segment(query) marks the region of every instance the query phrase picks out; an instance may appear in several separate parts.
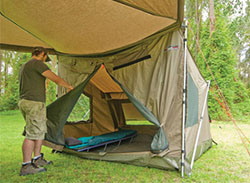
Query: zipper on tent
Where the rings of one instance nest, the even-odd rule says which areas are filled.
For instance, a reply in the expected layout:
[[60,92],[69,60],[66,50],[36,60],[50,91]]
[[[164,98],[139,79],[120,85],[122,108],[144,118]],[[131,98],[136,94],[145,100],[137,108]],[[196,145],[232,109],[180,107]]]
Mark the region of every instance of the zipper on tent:
[[128,63],[127,63],[117,66],[116,66],[112,69],[115,70],[125,67],[132,65],[145,60],[148,59],[152,58],[151,57],[151,55],[146,55],[148,56],[145,56],[135,60]]

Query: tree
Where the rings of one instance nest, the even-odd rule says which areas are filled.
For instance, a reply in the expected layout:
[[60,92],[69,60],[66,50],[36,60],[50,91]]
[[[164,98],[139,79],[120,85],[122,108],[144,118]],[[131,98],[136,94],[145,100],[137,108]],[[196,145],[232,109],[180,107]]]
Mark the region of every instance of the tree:
[[18,75],[21,64],[25,62],[22,55],[19,53],[14,52],[10,51],[2,51],[3,54],[2,59],[2,60],[4,64],[4,89],[2,95],[0,99],[0,110],[10,110],[17,109],[17,103],[19,98],[18,91]]
[[[196,42],[199,42],[200,38],[200,28],[202,16],[201,17],[202,7],[202,1],[198,0],[196,0]],[[197,60],[197,56],[199,49],[198,50],[198,46],[196,43],[195,46],[196,44],[195,49],[195,63]]]
[[[193,17],[197,16],[197,7],[196,12],[191,8],[197,6],[197,1],[195,2],[191,0],[187,4],[186,9],[190,10],[187,15],[190,25],[190,26],[194,33],[192,34],[189,33],[188,41],[191,52],[196,55],[197,53],[196,49],[198,41],[205,56],[205,58],[220,87],[221,88],[229,106],[235,115],[242,115],[247,114],[250,110],[249,102],[250,102],[247,91],[238,75],[240,72],[237,68],[238,62],[239,64],[238,53],[244,48],[240,43],[239,39],[236,34],[237,30],[241,24],[236,24],[236,21],[232,21],[231,16],[235,15],[238,8],[241,4],[232,0],[224,1],[223,2],[216,0],[214,2],[214,19],[211,7],[211,0],[208,8],[208,2],[204,1],[201,2],[200,10],[203,15],[209,10],[209,16],[204,16],[200,19],[194,19]],[[210,92],[208,102],[210,113],[213,119],[227,119],[219,104]],[[202,57],[201,53],[198,53],[197,58],[197,64],[200,69],[202,74],[206,80],[212,80],[212,78]],[[215,91],[218,88],[213,81],[212,81],[211,86]],[[240,34],[245,35],[244,30]],[[238,49],[235,49],[236,45]]]
[[[239,76],[241,79],[246,85],[246,86],[248,89],[250,91],[250,48],[248,48],[245,54],[245,58],[240,61],[239,68],[240,69]],[[250,94],[250,93],[249,91],[249,96]]]
[[[249,30],[250,24],[250,1],[248,0],[247,3],[246,14],[237,19],[240,19],[239,24],[240,24],[240,28],[239,29],[235,29],[235,34],[237,34],[240,40],[237,42],[240,42],[241,48],[245,51],[240,51],[239,54],[240,55],[238,67],[240,71],[239,74],[239,76],[245,84],[248,89],[249,94],[250,96],[250,28]],[[237,26],[237,22],[233,22],[236,24]]]
[[4,54],[4,92],[6,90],[7,86],[8,75],[9,73],[8,74],[9,68],[9,63],[11,55],[7,52],[5,50],[3,56]]
[[214,0],[209,0],[209,11],[210,25],[210,38],[215,30],[215,22],[214,7]]
[[[216,13],[217,17],[215,24],[216,28],[212,35],[205,29],[203,29],[202,36],[202,40],[201,44],[206,58],[215,77],[219,86],[222,90],[228,104],[235,115],[243,115],[250,111],[249,106],[250,101],[248,96],[247,91],[242,83],[238,78],[237,62],[237,55],[236,51],[233,47],[231,36],[230,27],[228,24],[229,21],[227,16],[223,16],[222,6],[219,2],[216,5]],[[215,114],[217,114],[213,116],[216,118],[224,118],[222,114],[218,113],[220,107],[214,98],[210,94],[210,111]],[[207,70],[205,65],[201,57],[199,64],[206,78],[212,79],[210,75]],[[215,84],[216,83],[212,82],[212,87],[216,88]],[[208,20],[206,23],[208,26]]]
[[[19,73],[21,66],[29,60],[31,59],[31,54],[29,53],[20,53],[18,52],[1,50],[2,54],[1,55],[2,57],[1,62],[2,62],[1,66],[1,70],[3,70],[3,75],[1,76],[1,80],[3,87],[2,94],[1,92],[0,99],[0,111],[5,110],[11,110],[16,109],[18,108],[19,94]],[[49,104],[55,100],[56,100],[56,84],[47,80],[47,89],[46,87],[47,93],[47,104]],[[51,70],[56,73],[56,63],[57,61],[55,56],[49,56],[51,57],[53,61],[49,63],[47,63]]]
[[[197,58],[197,55],[199,51],[198,46],[195,42],[199,42],[200,38],[200,32],[202,28],[202,23],[203,15],[207,7],[206,6],[207,4],[206,0],[189,0],[191,1],[186,1],[186,11],[187,15],[186,16],[188,19],[189,26],[192,28],[194,34],[192,34],[188,33],[188,46],[191,51],[193,54],[195,62],[196,62]],[[193,8],[194,7],[196,8]]]
[[0,48],[0,97],[2,93],[2,51]]

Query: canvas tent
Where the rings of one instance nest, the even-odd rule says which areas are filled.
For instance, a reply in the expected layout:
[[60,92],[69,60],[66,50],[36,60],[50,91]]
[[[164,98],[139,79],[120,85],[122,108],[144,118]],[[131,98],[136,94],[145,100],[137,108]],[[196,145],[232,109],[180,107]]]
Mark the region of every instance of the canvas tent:
[[[76,88],[66,95],[65,89],[58,87],[59,98],[47,107],[48,127],[45,144],[58,150],[64,146],[66,137],[96,136],[116,131],[120,128],[137,130],[138,136],[130,143],[123,143],[118,149],[111,145],[104,153],[97,150],[81,153],[64,148],[66,152],[86,158],[120,162],[166,169],[174,169],[191,172],[190,164],[194,150],[197,146],[194,156],[195,160],[212,146],[206,101],[208,85],[202,77],[189,52],[185,47],[186,43],[181,25],[183,20],[184,4],[182,0],[143,1],[123,0],[112,1],[108,0],[84,1],[80,0],[70,1],[45,1],[41,3],[37,0],[30,1],[6,0],[1,0],[0,9],[1,32],[0,41],[1,49],[6,49],[20,51],[31,51],[34,46],[43,46],[49,49],[50,53],[58,55],[59,65],[59,75]],[[90,97],[90,120],[86,123],[66,123],[68,117],[79,98],[83,93]],[[149,121],[153,125],[126,125],[129,119]]]

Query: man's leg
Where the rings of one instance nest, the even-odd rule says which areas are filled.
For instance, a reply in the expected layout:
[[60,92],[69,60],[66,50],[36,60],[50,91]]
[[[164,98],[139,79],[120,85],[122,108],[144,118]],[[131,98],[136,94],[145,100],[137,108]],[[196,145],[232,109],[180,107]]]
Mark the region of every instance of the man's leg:
[[46,122],[47,121],[46,116],[46,106],[44,103],[38,102],[36,106],[38,108],[34,109],[36,116],[34,116],[35,120],[33,121],[33,125],[37,128],[38,126],[39,131],[37,131],[36,135],[36,139],[40,139],[35,141],[34,153],[34,157],[33,160],[34,164],[40,167],[43,166],[50,164],[52,164],[52,161],[48,161],[44,159],[44,156],[42,152],[41,154],[41,149],[43,140],[47,131],[47,127]]
[[22,167],[20,171],[20,176],[25,176],[25,175],[37,173],[46,171],[46,169],[44,168],[40,168],[36,166],[31,162],[32,160],[32,154],[34,150],[35,145],[35,141],[33,140],[28,139],[24,139],[23,146],[22,144],[23,158],[23,162]]
[[41,152],[41,149],[43,140],[35,140],[34,143],[35,141],[34,146],[34,157],[40,156]]
[[44,156],[42,152],[41,154],[42,141],[44,140],[35,140],[34,155],[33,161],[35,165],[40,166],[44,166],[50,164],[52,164],[52,161],[48,161],[44,159]]
[[34,150],[35,142],[33,140],[25,139],[24,140],[22,147],[23,156],[23,160],[24,164],[26,162],[30,162],[32,158],[32,154]]
[[30,128],[34,125],[33,123],[37,120],[33,118],[34,111],[33,111],[35,104],[34,106],[34,102],[22,99],[19,103],[19,107],[23,115],[26,122],[25,131],[25,135],[26,137],[23,142],[22,148],[23,156],[23,160],[22,167],[20,171],[20,176],[24,176],[30,174],[38,173],[39,172],[43,172],[47,170],[44,168],[37,167],[33,162],[32,159],[32,153],[34,152],[35,148],[35,140],[30,140],[33,139],[35,134],[32,133],[35,131]]

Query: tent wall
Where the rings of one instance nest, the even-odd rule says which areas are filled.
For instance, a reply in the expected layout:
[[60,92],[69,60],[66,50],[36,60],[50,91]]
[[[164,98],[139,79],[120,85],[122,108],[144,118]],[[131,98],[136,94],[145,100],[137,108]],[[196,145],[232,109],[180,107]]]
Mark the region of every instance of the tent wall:
[[[132,94],[154,114],[162,126],[169,143],[169,155],[178,157],[180,155],[181,139],[181,135],[182,97],[182,80],[183,74],[182,69],[183,51],[181,39],[178,35],[178,32],[170,32],[154,40],[144,43],[143,48],[147,55],[151,55],[151,59],[143,61],[133,65],[118,70],[113,72],[113,76],[127,88],[131,94]],[[168,47],[172,46],[177,45],[179,49],[173,50],[168,50]],[[124,62],[128,62],[127,57],[124,56]],[[128,56],[129,52],[127,52]]]
[[[182,99],[182,83],[183,77],[182,64],[183,56],[182,39],[178,31],[169,31],[155,39],[147,40],[142,44],[132,48],[108,57],[87,58],[59,57],[59,64],[62,71],[60,74],[63,78],[73,85],[81,82],[80,78],[84,78],[80,73],[81,71],[84,76],[85,69],[91,65],[99,64],[103,62],[112,75],[139,101],[152,112],[159,121],[162,126],[163,131],[169,143],[168,152],[169,156],[180,157],[181,139]],[[151,58],[123,68],[113,71],[114,67],[130,62],[138,58],[143,57],[150,54]],[[177,45],[178,48],[173,50],[167,48]]]
[[92,95],[92,112],[93,119],[91,119],[93,124],[92,127],[91,132],[91,136],[95,136],[116,131],[119,130],[114,126],[114,122],[111,115],[106,99],[101,97],[100,92],[91,82],[86,86],[85,91],[85,92],[91,95]]
[[[186,153],[189,158],[190,155],[193,151],[196,137],[199,123],[202,111],[204,104],[206,94],[208,87],[207,89],[207,84],[198,69],[192,58],[190,53],[188,51],[187,53],[187,66],[189,75],[193,78],[193,81],[196,86],[198,90],[198,110],[196,118],[197,119],[196,123],[191,126],[189,126],[185,129],[186,137]],[[211,141],[210,127],[209,122],[208,112],[207,105],[206,106],[205,113],[203,118],[203,122],[200,134],[201,134],[198,142],[198,146],[208,141]],[[192,101],[190,106],[187,106],[187,108],[194,108],[194,105],[195,107],[197,101]],[[187,100],[192,100],[191,98],[187,98]],[[210,144],[209,148],[211,146],[211,142]],[[193,92],[191,91],[186,91],[189,92]]]
[[[179,30],[170,30],[152,39],[145,40],[143,43],[131,48],[108,56],[96,57],[86,57],[84,58],[59,56],[60,76],[74,86],[82,82],[96,66],[103,63],[113,78],[118,81],[122,89],[126,89],[126,93],[127,97],[132,96],[152,113],[154,117],[158,120],[156,124],[158,130],[153,139],[151,147],[155,145],[161,147],[163,141],[161,140],[162,136],[166,137],[169,147],[158,155],[164,159],[174,167],[180,167],[181,145],[182,102],[183,88],[183,39]],[[205,93],[207,87],[206,83],[194,63],[190,54],[188,54],[187,61],[188,73],[192,79],[193,84],[193,88],[197,88],[198,108],[197,117],[191,119],[199,119],[204,101]],[[101,90],[105,95],[105,91],[111,92],[111,89],[116,90],[110,80],[105,80],[104,74],[101,81],[96,82],[90,81],[84,92],[96,94],[100,97],[97,102],[102,102],[103,99],[100,94]],[[208,114],[206,109],[201,135],[199,141],[197,152],[199,156],[210,147],[211,136],[209,131]],[[198,121],[188,126],[185,130],[186,134],[186,149],[187,159],[192,154],[195,138],[197,133]],[[107,118],[107,125],[113,125],[112,119],[108,116],[106,112],[98,112],[97,116],[100,120],[96,121],[96,128],[100,133],[102,128],[106,129],[100,124],[102,119]],[[119,101],[126,100],[126,95],[119,93],[113,93],[113,97]],[[106,105],[96,104],[101,109],[109,112],[107,108],[107,103],[103,101]],[[95,91],[88,91],[89,84],[97,86]],[[93,159],[104,159],[109,157],[109,155],[101,158],[93,154]],[[117,103],[118,108],[122,106],[122,103]],[[141,61],[135,63],[133,61],[138,59]],[[122,160],[117,157],[114,158],[118,161]],[[122,114],[115,113],[117,117]],[[62,94],[64,92],[59,88]],[[141,164],[135,161],[135,164]],[[105,83],[106,88],[102,85]],[[139,58],[147,58],[144,60]],[[107,87],[110,83],[111,87]],[[145,165],[143,162],[141,165]],[[157,160],[155,163],[158,164]]]
[[66,123],[63,129],[64,135],[65,138],[70,137],[78,138],[86,136],[86,137],[91,136],[92,132],[92,125],[93,125],[92,123],[88,123],[81,121],[73,123],[69,122],[71,123]]
[[137,120],[146,121],[146,120],[142,115],[134,106],[132,103],[123,103],[122,106],[124,113],[126,121],[127,120]]

